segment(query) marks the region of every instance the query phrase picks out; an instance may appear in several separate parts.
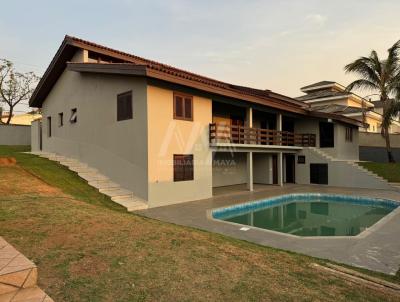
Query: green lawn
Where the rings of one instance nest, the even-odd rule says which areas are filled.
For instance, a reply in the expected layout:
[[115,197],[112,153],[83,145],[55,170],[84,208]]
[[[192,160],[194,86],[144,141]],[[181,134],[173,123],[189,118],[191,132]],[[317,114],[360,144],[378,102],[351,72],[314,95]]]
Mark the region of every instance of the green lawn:
[[[219,235],[194,229],[166,223],[127,213],[88,185],[73,173],[53,162],[27,154],[16,153],[27,149],[21,148],[0,147],[0,156],[14,156],[19,164],[0,166],[0,225],[1,235],[37,264],[39,269],[39,285],[56,301],[350,301],[398,301],[398,298],[383,292],[372,290],[317,271],[310,267],[311,262],[323,264],[324,260],[265,247]],[[383,276],[398,283],[400,277]]]
[[400,182],[400,163],[385,163],[365,162],[360,162],[359,164],[363,167],[384,178],[390,182]]

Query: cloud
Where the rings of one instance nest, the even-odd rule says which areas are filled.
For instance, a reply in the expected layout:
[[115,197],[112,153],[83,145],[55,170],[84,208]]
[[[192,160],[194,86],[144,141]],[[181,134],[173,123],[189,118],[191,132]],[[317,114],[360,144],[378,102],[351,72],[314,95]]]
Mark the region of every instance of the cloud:
[[310,24],[313,25],[318,26],[322,26],[326,23],[327,19],[327,17],[320,14],[310,14],[305,17],[305,21]]

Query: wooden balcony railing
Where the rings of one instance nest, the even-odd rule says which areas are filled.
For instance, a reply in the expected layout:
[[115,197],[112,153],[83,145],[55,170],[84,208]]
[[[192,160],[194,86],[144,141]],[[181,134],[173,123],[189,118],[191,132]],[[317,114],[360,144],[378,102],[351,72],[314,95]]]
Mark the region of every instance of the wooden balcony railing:
[[316,138],[315,134],[297,134],[290,132],[256,128],[252,128],[241,126],[213,123],[209,125],[209,133],[210,143],[222,143],[243,144],[266,145],[296,146],[307,147],[315,147],[316,142]]

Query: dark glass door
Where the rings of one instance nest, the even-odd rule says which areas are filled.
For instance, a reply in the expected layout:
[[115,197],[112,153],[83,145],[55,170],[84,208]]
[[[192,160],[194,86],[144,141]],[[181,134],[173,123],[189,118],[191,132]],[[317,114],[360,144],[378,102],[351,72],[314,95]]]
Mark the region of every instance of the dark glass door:
[[295,156],[292,154],[285,154],[285,165],[286,183],[295,183]]
[[334,125],[333,123],[325,122],[320,122],[319,125],[320,148],[330,148],[334,147]]

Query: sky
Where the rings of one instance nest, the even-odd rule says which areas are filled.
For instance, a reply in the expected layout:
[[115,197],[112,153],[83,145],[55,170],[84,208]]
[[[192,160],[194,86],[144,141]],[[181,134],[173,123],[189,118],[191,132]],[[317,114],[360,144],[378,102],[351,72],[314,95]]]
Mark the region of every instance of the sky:
[[[346,85],[355,78],[344,73],[343,67],[360,56],[368,55],[373,48],[384,58],[390,46],[400,39],[400,23],[398,18],[400,0],[338,0],[334,1],[300,0],[263,1],[253,0],[204,0],[200,1],[166,0],[135,1],[131,0],[97,1],[0,0],[1,13],[0,24],[0,57],[12,60],[19,71],[34,71],[39,76],[43,74],[66,34],[78,37],[230,83],[271,90],[293,97],[301,95],[300,87],[322,80],[331,80]],[[23,104],[16,110],[23,111],[28,110],[27,104]]]

